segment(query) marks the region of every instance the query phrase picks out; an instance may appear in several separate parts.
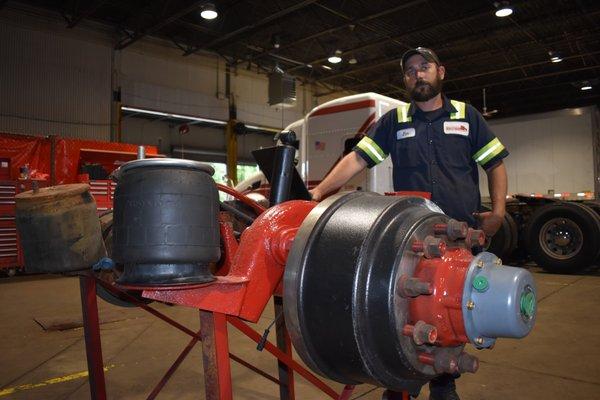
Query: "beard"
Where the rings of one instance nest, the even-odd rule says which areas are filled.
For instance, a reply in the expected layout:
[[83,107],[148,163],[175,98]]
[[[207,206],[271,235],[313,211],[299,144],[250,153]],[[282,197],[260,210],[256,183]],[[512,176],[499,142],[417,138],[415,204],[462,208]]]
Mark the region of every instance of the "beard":
[[414,86],[410,91],[411,99],[420,102],[424,102],[429,100],[441,93],[442,87],[442,81],[437,75],[435,79],[432,83],[422,80],[417,81]]

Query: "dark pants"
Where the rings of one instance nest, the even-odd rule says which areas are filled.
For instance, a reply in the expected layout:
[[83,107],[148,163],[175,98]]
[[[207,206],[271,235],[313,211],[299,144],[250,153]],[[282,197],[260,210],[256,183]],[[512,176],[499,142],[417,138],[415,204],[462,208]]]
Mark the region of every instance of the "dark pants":
[[430,381],[429,385],[431,394],[439,394],[439,395],[453,391],[456,389],[455,380],[460,377],[460,373],[457,372],[453,374],[445,374],[438,376]]

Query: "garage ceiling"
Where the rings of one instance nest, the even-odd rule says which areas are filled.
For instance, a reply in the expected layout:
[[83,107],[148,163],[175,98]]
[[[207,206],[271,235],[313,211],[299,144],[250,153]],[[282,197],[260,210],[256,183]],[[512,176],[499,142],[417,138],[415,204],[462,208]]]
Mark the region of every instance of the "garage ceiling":
[[[72,28],[83,20],[94,20],[114,26],[116,34],[115,48],[124,49],[147,35],[170,40],[180,48],[183,56],[206,51],[220,53],[232,66],[268,72],[277,64],[287,72],[298,77],[300,81],[317,84],[319,96],[334,93],[342,89],[361,92],[372,91],[406,100],[398,61],[406,49],[418,46],[433,47],[447,68],[446,91],[450,97],[467,101],[482,110],[482,89],[486,88],[488,109],[497,109],[496,118],[600,103],[600,2],[593,0],[542,0],[512,1],[513,15],[503,18],[495,17],[495,2],[483,0],[414,0],[410,1],[356,0],[336,1],[330,0],[214,1],[220,16],[211,22],[200,18],[200,11],[207,1],[163,0],[122,1],[35,0],[22,3],[53,10],[65,18],[65,25]],[[337,50],[341,50],[343,61],[334,65],[326,61]],[[558,52],[563,62],[550,62],[550,52]],[[579,90],[587,82],[594,87],[590,90]],[[355,65],[347,62],[352,58],[357,59]]]

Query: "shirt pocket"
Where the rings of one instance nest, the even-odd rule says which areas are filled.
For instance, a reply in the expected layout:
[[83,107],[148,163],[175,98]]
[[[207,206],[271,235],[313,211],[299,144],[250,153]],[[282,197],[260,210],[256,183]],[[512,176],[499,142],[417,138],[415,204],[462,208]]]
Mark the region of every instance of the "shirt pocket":
[[465,169],[469,167],[471,163],[471,145],[470,138],[466,136],[451,134],[442,134],[440,140],[438,140],[438,146],[436,146],[436,151],[440,164],[448,165],[448,167]]
[[425,159],[421,153],[416,137],[410,137],[395,141],[395,147],[394,152],[396,165],[401,168],[414,168],[426,163]]

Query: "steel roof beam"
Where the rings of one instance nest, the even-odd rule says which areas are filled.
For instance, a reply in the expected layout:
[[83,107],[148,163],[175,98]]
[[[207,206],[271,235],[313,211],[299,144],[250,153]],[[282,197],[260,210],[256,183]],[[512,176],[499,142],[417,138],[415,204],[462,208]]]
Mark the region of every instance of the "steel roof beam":
[[131,38],[127,38],[121,39],[115,47],[116,50],[122,50],[136,42],[142,38],[147,35],[151,35],[159,31],[166,26],[178,20],[184,16],[197,9],[205,2],[203,1],[197,1],[189,6],[179,10],[173,14],[154,25],[145,28],[140,31],[136,32]]
[[[410,7],[426,2],[428,0],[412,0],[414,1],[371,14],[357,19],[347,18],[348,22],[335,26],[301,38],[297,39],[282,46],[277,51],[281,51],[314,39],[345,29],[351,24],[361,24],[365,22],[391,14]],[[252,56],[249,60],[250,62],[263,57],[269,55],[269,52],[265,52]]]
[[249,24],[221,36],[205,45],[194,46],[191,49],[184,53],[184,57],[190,55],[200,50],[213,48],[214,47],[230,41],[239,36],[276,20],[299,10],[317,1],[318,0],[305,0],[272,14],[255,23]]
[[67,28],[73,28],[80,22],[84,19],[88,18],[96,12],[101,7],[109,0],[99,0],[94,2],[91,6],[78,15],[73,17],[69,23],[68,22]]

